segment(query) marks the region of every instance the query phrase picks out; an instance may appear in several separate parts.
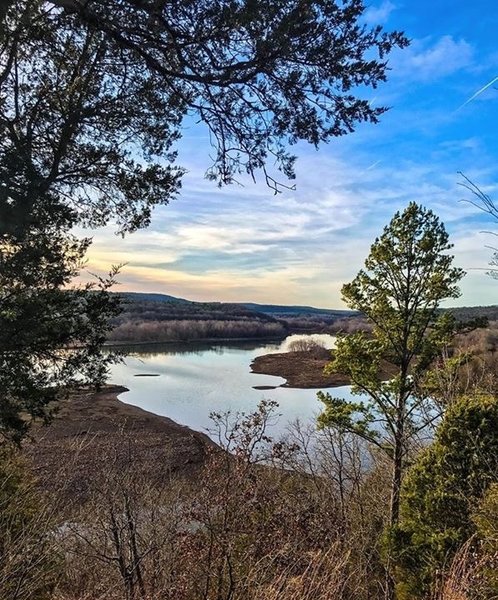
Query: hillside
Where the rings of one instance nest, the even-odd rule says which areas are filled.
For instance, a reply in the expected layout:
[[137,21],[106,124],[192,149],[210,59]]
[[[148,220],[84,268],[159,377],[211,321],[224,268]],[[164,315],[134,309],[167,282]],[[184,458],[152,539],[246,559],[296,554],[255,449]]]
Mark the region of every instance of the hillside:
[[462,321],[466,321],[478,318],[486,318],[490,321],[494,321],[498,320],[498,305],[493,305],[489,306],[458,307],[444,310],[450,310],[457,320]]
[[192,301],[165,294],[157,293],[127,292],[119,294],[124,300],[139,304],[143,302],[148,302],[190,305],[194,311],[196,307],[207,307],[226,306],[246,308],[247,310],[274,316],[287,316],[291,317],[304,316],[320,316],[328,318],[338,318],[356,315],[356,311],[340,309],[325,309],[308,306],[292,305],[261,304],[249,302],[243,303],[203,302]]
[[[352,331],[369,327],[361,313],[347,310],[315,308],[311,306],[262,304],[254,303],[197,302],[165,294],[127,292],[119,294],[123,302],[123,312],[113,320],[115,326],[109,341],[120,342],[177,341],[181,340],[259,338],[282,338],[291,333]],[[465,321],[483,316],[491,320],[498,320],[498,305],[485,307],[462,307],[449,309],[458,320]]]
[[324,309],[307,306],[291,305],[292,306],[282,305],[272,305],[252,303],[244,303],[244,306],[250,309],[267,314],[284,318],[289,317],[295,318],[298,317],[307,317],[311,316],[316,317],[320,317],[324,319],[334,319],[355,316],[359,314],[355,311],[336,309]]
[[122,298],[123,312],[114,321],[114,329],[109,339],[113,342],[145,342],[214,339],[282,338],[292,332],[324,332],[338,319],[347,319],[357,314],[351,311],[322,309],[306,306],[267,305],[252,303],[196,302],[165,294],[151,293],[126,292],[118,294]]
[[285,324],[269,314],[252,310],[241,304],[193,302],[159,294],[140,294],[122,294],[123,304],[123,312],[114,319],[114,328],[109,341],[120,342],[177,341],[182,340],[252,338],[282,338],[289,332]]

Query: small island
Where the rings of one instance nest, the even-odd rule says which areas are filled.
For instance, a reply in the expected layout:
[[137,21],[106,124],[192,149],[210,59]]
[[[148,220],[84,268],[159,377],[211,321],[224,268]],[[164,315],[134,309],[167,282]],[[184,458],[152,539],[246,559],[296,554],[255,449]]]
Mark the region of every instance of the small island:
[[[306,389],[318,389],[345,386],[351,384],[350,378],[346,375],[341,373],[325,373],[325,366],[333,360],[333,351],[315,346],[310,349],[263,355],[255,358],[250,365],[253,373],[283,377],[287,381],[278,387]],[[384,360],[381,366],[381,377],[386,380],[396,373],[396,367]]]
[[350,385],[349,377],[339,373],[325,374],[324,369],[327,363],[331,361],[332,355],[330,351],[325,350],[325,352],[318,354],[308,351],[299,351],[271,354],[256,357],[251,364],[251,371],[255,373],[284,377],[287,381],[280,387],[303,388],[301,389],[335,387]]

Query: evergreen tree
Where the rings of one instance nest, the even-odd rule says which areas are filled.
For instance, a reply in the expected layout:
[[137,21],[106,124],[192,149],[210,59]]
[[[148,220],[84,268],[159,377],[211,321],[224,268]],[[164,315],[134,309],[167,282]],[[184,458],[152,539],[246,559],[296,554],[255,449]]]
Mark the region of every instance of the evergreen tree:
[[[316,146],[334,137],[352,132],[358,122],[377,122],[386,107],[375,107],[365,98],[359,97],[355,89],[363,86],[374,88],[386,78],[388,56],[393,48],[407,46],[408,40],[399,32],[384,32],[380,26],[370,27],[361,22],[366,7],[363,0],[275,0],[268,2],[253,0],[48,0],[3,0],[0,14],[7,26],[7,42],[3,47],[6,64],[26,43],[26,31],[35,27],[38,34],[30,44],[34,59],[42,50],[49,60],[61,53],[69,36],[79,52],[88,45],[88,35],[93,39],[89,50],[96,48],[104,60],[105,93],[110,96],[123,92],[135,101],[126,114],[150,122],[147,132],[136,128],[136,137],[168,140],[181,134],[182,121],[189,114],[207,124],[214,149],[209,175],[218,182],[229,183],[240,172],[254,173],[263,168],[267,182],[277,190],[279,185],[265,167],[269,158],[288,177],[293,177],[294,158],[287,147],[302,139]],[[91,54],[82,57],[81,67],[88,69],[95,61]],[[147,86],[148,102],[136,88],[136,83]],[[55,41],[45,34],[45,30],[57,32]],[[155,146],[156,154],[162,154],[163,147]],[[100,59],[96,68],[102,69]]]
[[440,576],[444,574],[457,550],[476,533],[476,520],[483,538],[491,537],[489,520],[492,496],[489,496],[488,504],[482,508],[477,519],[472,518],[480,501],[492,487],[498,483],[498,400],[491,396],[478,393],[471,397],[462,397],[449,408],[437,430],[434,442],[420,455],[409,471],[402,488],[401,516],[400,523],[391,532],[394,543],[396,561],[402,594],[406,598],[422,597],[434,590]]
[[372,335],[360,333],[339,337],[333,359],[327,370],[347,374],[351,380],[353,394],[366,396],[366,400],[352,402],[319,392],[324,409],[319,418],[319,425],[357,434],[386,453],[392,462],[391,495],[389,522],[392,527],[399,521],[400,490],[408,453],[418,435],[437,419],[439,412],[436,403],[429,397],[422,383],[425,374],[442,348],[451,338],[453,320],[448,313],[439,314],[438,308],[442,299],[459,297],[457,283],[464,273],[452,265],[453,257],[446,252],[451,248],[444,226],[432,212],[412,202],[401,214],[397,213],[372,246],[365,265],[352,282],[343,286],[342,295],[349,308],[361,311],[373,324]]

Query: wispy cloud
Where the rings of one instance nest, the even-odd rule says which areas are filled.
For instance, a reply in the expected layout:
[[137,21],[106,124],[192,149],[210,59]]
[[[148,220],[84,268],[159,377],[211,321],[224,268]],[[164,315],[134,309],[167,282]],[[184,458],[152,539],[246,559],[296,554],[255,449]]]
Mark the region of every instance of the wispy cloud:
[[388,0],[384,0],[380,5],[376,6],[370,6],[366,11],[364,15],[364,20],[369,24],[374,25],[383,24],[387,22],[392,12],[396,9],[396,5]]
[[464,39],[455,39],[449,35],[444,35],[434,42],[429,38],[414,40],[409,48],[396,53],[395,58],[392,62],[393,73],[407,80],[432,81],[442,78],[471,67],[474,62],[475,51],[472,45]]
[[[476,212],[471,206],[458,204],[456,174],[437,170],[436,165],[418,163],[404,159],[395,164],[368,162],[368,156],[358,155],[354,161],[307,153],[302,156],[298,166],[299,189],[276,197],[262,186],[224,189],[221,193],[202,177],[202,171],[192,172],[184,187],[185,207],[192,200],[191,212],[174,211],[168,215],[169,207],[159,210],[151,228],[123,239],[97,234],[90,254],[91,268],[104,270],[113,262],[128,262],[121,276],[122,288],[164,292],[193,299],[234,301],[243,299],[263,302],[302,303],[324,306],[341,306],[340,289],[343,283],[351,279],[362,265],[372,242],[396,210],[402,210],[410,200],[416,200],[434,209],[450,228],[459,232],[458,243],[468,248],[467,239],[484,227],[469,220]],[[486,265],[487,255],[485,247],[476,246],[471,263]],[[168,225],[164,231],[160,224],[167,219]],[[197,198],[203,198],[202,207],[197,204]]]

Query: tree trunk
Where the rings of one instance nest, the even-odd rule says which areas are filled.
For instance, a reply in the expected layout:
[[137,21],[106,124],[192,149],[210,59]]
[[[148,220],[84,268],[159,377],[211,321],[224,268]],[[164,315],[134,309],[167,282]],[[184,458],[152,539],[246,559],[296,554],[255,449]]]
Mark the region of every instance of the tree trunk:
[[401,439],[403,434],[402,427],[397,433],[394,450],[392,479],[391,486],[391,496],[389,516],[389,523],[391,527],[396,526],[399,520],[400,506],[400,496],[402,477],[403,445]]
[[[397,429],[394,447],[393,464],[391,487],[391,495],[389,515],[389,528],[391,529],[397,525],[399,521],[400,505],[400,497],[402,478],[403,462],[403,423],[399,420]],[[395,584],[392,571],[391,549],[388,545],[387,552],[386,569],[385,592],[384,596],[386,600],[395,600]]]

